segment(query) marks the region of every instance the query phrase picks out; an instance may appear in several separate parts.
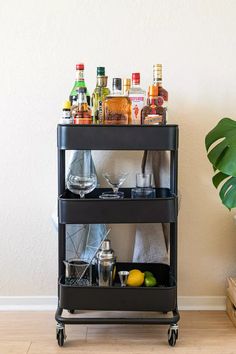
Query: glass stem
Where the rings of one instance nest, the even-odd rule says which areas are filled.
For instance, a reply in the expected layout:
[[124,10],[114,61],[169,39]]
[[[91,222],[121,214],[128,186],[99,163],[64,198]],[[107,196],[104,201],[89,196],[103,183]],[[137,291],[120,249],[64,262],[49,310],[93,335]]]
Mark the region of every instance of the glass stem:
[[85,196],[86,195],[82,192],[80,192],[80,197],[82,200]]
[[113,187],[113,190],[114,194],[117,194],[119,189],[118,187]]

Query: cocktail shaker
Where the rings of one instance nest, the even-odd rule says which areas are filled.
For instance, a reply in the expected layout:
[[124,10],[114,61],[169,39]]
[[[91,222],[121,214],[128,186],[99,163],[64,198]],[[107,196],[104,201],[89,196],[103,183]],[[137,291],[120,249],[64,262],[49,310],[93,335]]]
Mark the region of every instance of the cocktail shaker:
[[106,286],[108,287],[113,285],[114,277],[115,279],[116,265],[116,257],[114,256],[114,252],[111,248],[111,241],[109,240],[104,240],[102,244],[101,248],[97,255],[97,265],[98,285],[101,286]]

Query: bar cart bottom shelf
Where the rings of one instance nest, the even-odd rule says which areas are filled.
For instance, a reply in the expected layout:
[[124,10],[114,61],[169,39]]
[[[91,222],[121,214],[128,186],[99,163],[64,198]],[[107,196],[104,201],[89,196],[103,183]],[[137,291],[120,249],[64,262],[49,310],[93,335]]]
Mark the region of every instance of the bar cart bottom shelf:
[[[64,278],[59,279],[59,306],[56,313],[57,329],[57,338],[59,346],[63,346],[65,337],[65,325],[80,324],[159,324],[170,325],[168,332],[168,343],[172,346],[174,346],[178,337],[178,328],[179,314],[177,308],[177,291],[176,284],[170,273],[170,267],[165,264],[160,264],[154,263],[150,264],[144,263],[117,263],[117,273],[115,281],[115,286],[111,287],[85,286],[67,285]],[[121,288],[119,284],[118,270],[130,270],[132,269],[139,269],[142,271],[151,271],[157,279],[157,287],[129,287]],[[156,316],[138,317],[76,317],[62,317],[63,310],[68,310],[71,314],[76,310],[93,310],[104,311],[105,315],[107,311],[125,311],[129,313],[133,311],[152,312],[157,312]],[[158,312],[165,313],[172,312],[172,316],[158,316]]]

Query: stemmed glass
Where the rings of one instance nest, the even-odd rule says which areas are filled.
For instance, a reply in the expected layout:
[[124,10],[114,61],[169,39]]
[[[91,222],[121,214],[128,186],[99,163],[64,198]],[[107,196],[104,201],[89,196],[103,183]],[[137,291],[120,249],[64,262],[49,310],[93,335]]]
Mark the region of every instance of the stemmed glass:
[[119,191],[120,186],[123,184],[126,179],[128,175],[128,173],[127,172],[113,173],[111,173],[107,172],[103,173],[103,176],[111,187],[112,187],[113,191],[114,192],[104,192],[100,197],[100,198],[105,199],[119,199],[124,197],[124,193]]
[[67,181],[67,188],[72,192],[76,194],[80,195],[80,198],[84,198],[86,194],[90,193],[96,188],[97,184],[97,177],[94,170],[94,166],[92,160],[91,151],[83,151],[83,154],[80,155],[78,160],[75,161],[68,174]]

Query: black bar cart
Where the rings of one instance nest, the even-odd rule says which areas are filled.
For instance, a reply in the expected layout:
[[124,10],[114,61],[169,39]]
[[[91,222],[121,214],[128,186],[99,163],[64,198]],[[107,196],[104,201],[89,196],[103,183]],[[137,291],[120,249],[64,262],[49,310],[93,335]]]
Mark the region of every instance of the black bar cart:
[[[58,306],[55,317],[57,322],[56,334],[59,346],[63,346],[65,337],[65,325],[82,324],[161,324],[169,325],[168,334],[168,343],[173,347],[178,337],[178,322],[180,318],[177,305],[177,224],[178,206],[177,187],[178,165],[178,125],[152,126],[113,126],[91,125],[58,125],[57,135],[58,153]],[[122,288],[118,286],[107,287],[91,286],[75,286],[67,285],[65,281],[65,267],[63,262],[65,258],[65,224],[93,224],[97,223],[170,223],[170,265],[155,263],[150,264],[140,263],[117,263],[117,272],[122,269],[128,270],[135,268],[142,270],[147,269],[156,274],[161,285],[154,287],[126,287]],[[149,150],[170,151],[170,188],[156,188],[156,199],[131,199],[131,188],[120,188],[124,193],[124,199],[111,200],[99,199],[99,195],[105,190],[100,187],[87,195],[85,199],[81,199],[76,195],[65,189],[65,150]],[[153,311],[165,313],[172,312],[171,317],[160,316],[154,317],[115,318],[107,317],[100,318],[72,317],[62,317],[63,310],[67,310],[72,313],[76,310],[125,311]]]

